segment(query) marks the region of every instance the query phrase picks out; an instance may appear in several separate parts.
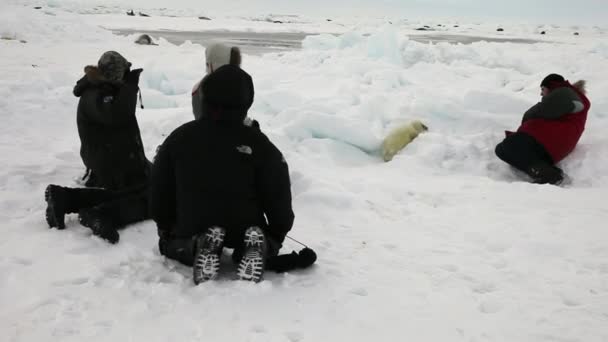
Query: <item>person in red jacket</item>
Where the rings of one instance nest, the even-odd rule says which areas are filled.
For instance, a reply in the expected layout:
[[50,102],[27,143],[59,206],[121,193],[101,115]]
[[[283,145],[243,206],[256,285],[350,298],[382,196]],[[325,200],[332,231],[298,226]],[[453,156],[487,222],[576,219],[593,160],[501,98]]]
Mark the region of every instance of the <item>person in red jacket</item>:
[[585,81],[581,81],[571,84],[558,74],[551,74],[544,78],[541,84],[541,90],[542,100],[531,108],[524,114],[521,125],[516,132],[506,132],[506,138],[496,146],[495,153],[502,160],[529,175],[535,184],[561,184],[564,178],[563,171],[555,165],[561,161],[573,151],[584,131],[588,112],[590,108],[590,101],[586,96]]

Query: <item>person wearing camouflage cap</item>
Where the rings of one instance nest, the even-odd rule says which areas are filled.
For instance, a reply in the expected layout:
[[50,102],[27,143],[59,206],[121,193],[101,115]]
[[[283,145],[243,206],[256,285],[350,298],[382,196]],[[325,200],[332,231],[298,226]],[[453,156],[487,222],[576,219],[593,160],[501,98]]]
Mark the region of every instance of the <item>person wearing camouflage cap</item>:
[[113,82],[122,82],[127,72],[130,71],[131,63],[127,61],[124,57],[117,52],[113,51],[106,51],[100,58],[98,62],[98,67],[103,77],[107,80]]
[[117,51],[107,51],[99,59],[97,66],[88,66],[84,68],[85,75],[79,80],[74,88],[74,95],[80,98],[77,111],[77,124],[81,145],[80,154],[87,171],[85,188],[74,189],[51,184],[46,188],[45,199],[47,203],[46,218],[50,228],[65,229],[64,215],[68,213],[78,213],[81,224],[92,229],[95,234],[112,243],[118,242],[119,238],[118,229],[128,225],[148,218],[147,203],[147,190],[151,164],[145,156],[138,123],[135,115],[136,111],[139,79],[142,69],[131,70],[131,63]]

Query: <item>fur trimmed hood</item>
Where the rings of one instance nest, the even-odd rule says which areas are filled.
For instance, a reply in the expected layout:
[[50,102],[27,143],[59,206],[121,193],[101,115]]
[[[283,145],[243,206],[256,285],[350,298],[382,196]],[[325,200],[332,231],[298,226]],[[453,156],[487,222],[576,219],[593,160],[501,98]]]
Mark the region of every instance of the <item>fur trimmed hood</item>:
[[586,88],[587,84],[586,80],[579,80],[572,84],[572,86],[578,90],[583,94],[586,95]]
[[89,65],[84,68],[85,75],[78,81],[73,90],[73,94],[77,97],[80,97],[87,88],[91,87],[95,87],[103,85],[106,85],[110,87],[118,87],[124,82],[120,81],[111,81],[106,79],[103,75],[101,71],[97,66]]

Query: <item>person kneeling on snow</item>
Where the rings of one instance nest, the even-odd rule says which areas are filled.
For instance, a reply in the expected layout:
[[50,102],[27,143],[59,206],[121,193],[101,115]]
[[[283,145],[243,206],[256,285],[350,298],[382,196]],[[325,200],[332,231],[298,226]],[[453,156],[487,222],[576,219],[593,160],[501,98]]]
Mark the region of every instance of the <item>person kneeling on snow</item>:
[[78,81],[74,89],[74,95],[80,97],[77,113],[77,123],[81,144],[80,155],[87,169],[88,178],[85,184],[88,188],[69,188],[51,184],[46,188],[45,199],[47,203],[46,220],[50,227],[65,229],[64,215],[68,213],[78,213],[81,224],[92,229],[93,233],[112,243],[118,242],[119,236],[117,229],[148,218],[147,188],[150,171],[150,163],[146,158],[135,113],[136,109],[139,77],[142,69],[130,70],[131,64],[117,52],[109,51],[101,56],[97,66],[86,66],[85,75]]
[[[206,74],[203,79],[195,84],[192,90],[192,108],[195,119],[199,119],[205,115],[203,105],[203,95],[202,86],[209,74],[213,73],[216,70],[225,65],[231,65],[241,68],[242,56],[239,48],[234,46],[230,47],[220,43],[216,43],[207,47],[205,51],[206,65]],[[242,123],[248,126],[259,126],[258,122],[246,116]]]
[[585,94],[585,81],[579,81],[572,85],[561,76],[556,74],[550,74],[541,82],[541,90],[542,100],[527,111],[523,116],[522,123],[517,132],[506,132],[507,136],[504,141],[496,146],[495,153],[502,160],[529,175],[535,183],[544,184],[560,184],[564,178],[563,171],[555,165],[571,153],[577,144],[584,130],[588,112],[590,108],[590,102]]
[[150,213],[157,225],[159,237],[159,249],[161,254],[187,265],[192,265],[195,284],[216,278],[219,271],[221,254],[224,247],[234,248],[233,259],[238,265],[238,275],[240,279],[257,282],[262,279],[268,258],[277,254],[294,221],[288,166],[281,153],[258,128],[242,125],[254,98],[254,89],[251,77],[237,66],[225,65],[208,75],[201,86],[203,115],[199,119],[185,124],[174,130],[159,148],[153,165],[150,195]]

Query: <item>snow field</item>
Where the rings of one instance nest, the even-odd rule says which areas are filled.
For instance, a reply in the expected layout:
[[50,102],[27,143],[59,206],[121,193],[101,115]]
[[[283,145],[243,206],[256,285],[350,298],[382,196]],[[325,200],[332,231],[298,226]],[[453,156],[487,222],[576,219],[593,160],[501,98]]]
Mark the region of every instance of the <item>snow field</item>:
[[[315,248],[320,258],[311,270],[282,275],[270,274],[259,286],[232,281],[234,267],[227,260],[219,281],[192,287],[190,270],[159,256],[154,223],[147,221],[123,230],[120,243],[114,247],[96,238],[70,215],[65,232],[45,228],[43,191],[48,182],[74,186],[82,171],[75,121],[77,99],[70,93],[85,64],[94,64],[105,50],[117,50],[144,71],[140,83],[146,108],[137,114],[148,158],[171,130],[192,119],[189,90],[204,73],[204,48],[193,44],[174,46],[161,39],[159,47],[133,45],[134,37],[117,37],[92,25],[85,16],[54,9],[51,15],[23,8],[9,7],[19,18],[0,12],[0,32],[12,34],[17,40],[0,40],[0,155],[6,166],[0,170],[0,230],[0,329],[7,341],[105,341],[109,340],[162,341],[172,340],[319,341],[417,340],[422,341],[605,341],[608,300],[608,238],[604,228],[608,215],[605,203],[608,168],[606,136],[608,109],[607,45],[605,39],[540,44],[478,43],[470,45],[422,44],[407,40],[399,30],[383,25],[367,36],[356,28],[337,38],[325,35],[307,38],[302,51],[244,57],[244,67],[253,77],[257,95],[250,114],[283,152],[290,165],[296,222],[291,235]],[[576,151],[562,165],[574,182],[565,188],[527,184],[493,155],[493,148],[502,138],[504,129],[515,129],[524,111],[539,99],[539,81],[549,72],[562,72],[569,80],[587,79],[592,106],[585,135]],[[430,127],[390,163],[383,163],[376,152],[382,138],[392,127],[419,118]],[[285,251],[299,248],[287,241]]]

